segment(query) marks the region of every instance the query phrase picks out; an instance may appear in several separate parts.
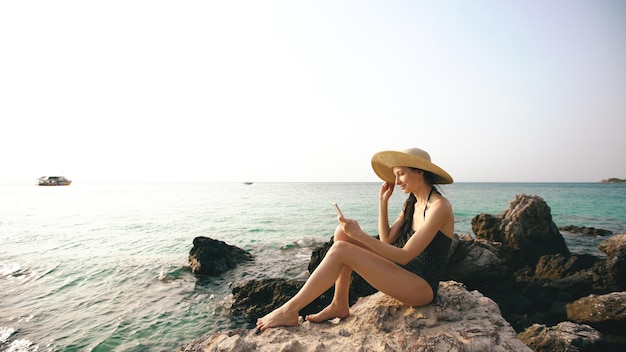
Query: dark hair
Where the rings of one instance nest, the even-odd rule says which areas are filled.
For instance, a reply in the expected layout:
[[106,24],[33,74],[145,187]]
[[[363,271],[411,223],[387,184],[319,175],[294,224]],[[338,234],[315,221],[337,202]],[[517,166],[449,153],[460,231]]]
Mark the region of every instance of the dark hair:
[[426,182],[433,187],[435,191],[441,195],[441,191],[438,186],[437,180],[437,176],[433,173],[429,171],[417,168],[412,167],[408,167],[411,169],[415,171],[421,171],[423,172],[423,176]]
[[[415,206],[417,199],[412,192],[405,201],[402,209],[404,216],[403,222],[400,229],[400,237],[393,243],[401,247],[404,246],[412,234],[412,226],[413,218],[415,210]],[[435,175],[431,172],[424,170],[416,168],[411,167],[410,169],[417,171],[422,171],[425,179],[427,183],[433,187],[433,191],[441,195],[441,192],[438,187],[435,180]]]
[[415,209],[415,204],[417,200],[414,194],[412,192],[405,201],[402,209],[404,215],[403,222],[400,229],[400,234],[398,239],[393,243],[399,247],[403,247],[406,243],[412,234],[412,227],[413,217]]

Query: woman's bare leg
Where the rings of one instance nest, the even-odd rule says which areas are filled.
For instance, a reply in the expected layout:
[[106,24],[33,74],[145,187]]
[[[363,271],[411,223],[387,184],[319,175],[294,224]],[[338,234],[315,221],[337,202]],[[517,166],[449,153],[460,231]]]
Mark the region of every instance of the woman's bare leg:
[[[314,293],[301,297],[300,292],[308,290],[307,285],[311,285],[312,277],[318,274],[326,258],[338,241],[346,241],[356,242],[344,233],[338,225],[334,234],[334,243],[330,250],[305,284],[296,295],[282,306],[257,321],[257,328],[264,330],[267,328],[277,326],[293,326],[299,324],[298,313],[301,309],[328,289],[333,284],[324,285],[319,293]],[[334,280],[335,290],[333,301],[326,309],[312,317],[307,315],[307,319],[316,322],[332,319],[336,317],[345,317],[349,315],[349,292],[350,278],[352,271],[349,267],[342,265],[338,275]],[[327,282],[328,278],[326,273],[320,278]],[[298,302],[306,302],[301,307]],[[325,311],[324,315],[318,315]]]
[[396,264],[366,249],[345,241],[339,241],[334,243],[329,251],[318,267],[297,294],[285,304],[257,321],[257,328],[262,331],[268,328],[279,326],[293,326],[298,324],[298,312],[304,307],[324,292],[346,271],[344,265],[356,271],[374,287],[406,304],[414,306],[424,305],[432,301],[433,294],[432,290],[426,281],[418,276],[402,268]]
[[294,326],[298,324],[299,320],[298,315],[299,311],[332,286],[344,270],[344,265],[332,255],[333,251],[341,241],[335,242],[320,264],[296,295],[283,305],[262,318],[258,319],[256,325],[259,330],[263,331],[268,328],[279,326]]
[[[349,293],[352,270],[349,266],[344,266],[338,278],[335,282],[335,288],[332,302],[323,310],[315,314],[307,315],[305,319],[312,322],[321,322],[336,318],[345,318],[350,315],[349,308]],[[357,245],[362,245],[351,238],[344,233],[338,225],[334,235],[334,242],[341,241],[348,241]]]

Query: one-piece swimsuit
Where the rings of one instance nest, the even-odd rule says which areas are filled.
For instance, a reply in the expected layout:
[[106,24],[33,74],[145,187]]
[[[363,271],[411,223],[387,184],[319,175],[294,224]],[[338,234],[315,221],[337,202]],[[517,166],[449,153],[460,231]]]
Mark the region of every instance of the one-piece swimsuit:
[[[415,258],[405,265],[401,265],[402,267],[426,280],[432,289],[433,293],[433,300],[437,299],[438,288],[439,282],[444,273],[452,240],[442,232],[438,231],[436,235],[425,249]],[[406,239],[403,241],[393,243],[396,245],[403,246],[413,234],[414,230],[409,230],[410,234],[401,234],[400,239]],[[424,219],[430,197],[432,193],[432,188],[428,197],[424,211]]]

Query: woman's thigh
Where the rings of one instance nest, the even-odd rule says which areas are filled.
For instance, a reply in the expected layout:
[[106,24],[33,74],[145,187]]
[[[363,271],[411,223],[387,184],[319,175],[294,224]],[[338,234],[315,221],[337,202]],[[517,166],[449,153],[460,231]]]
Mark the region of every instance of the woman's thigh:
[[347,242],[336,242],[333,249],[326,255],[335,255],[339,256],[341,261],[355,271],[371,285],[378,290],[395,298],[408,305],[415,306],[419,306],[427,304],[431,302],[433,298],[433,292],[429,284],[421,277],[407,270],[395,263],[363,247]]

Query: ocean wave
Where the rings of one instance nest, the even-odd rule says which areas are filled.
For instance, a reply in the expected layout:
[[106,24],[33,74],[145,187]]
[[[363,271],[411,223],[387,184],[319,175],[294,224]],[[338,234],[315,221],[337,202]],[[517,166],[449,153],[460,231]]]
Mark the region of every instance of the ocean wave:
[[6,327],[0,327],[0,344],[3,344],[8,341],[9,338],[15,333],[15,329],[14,328]]

